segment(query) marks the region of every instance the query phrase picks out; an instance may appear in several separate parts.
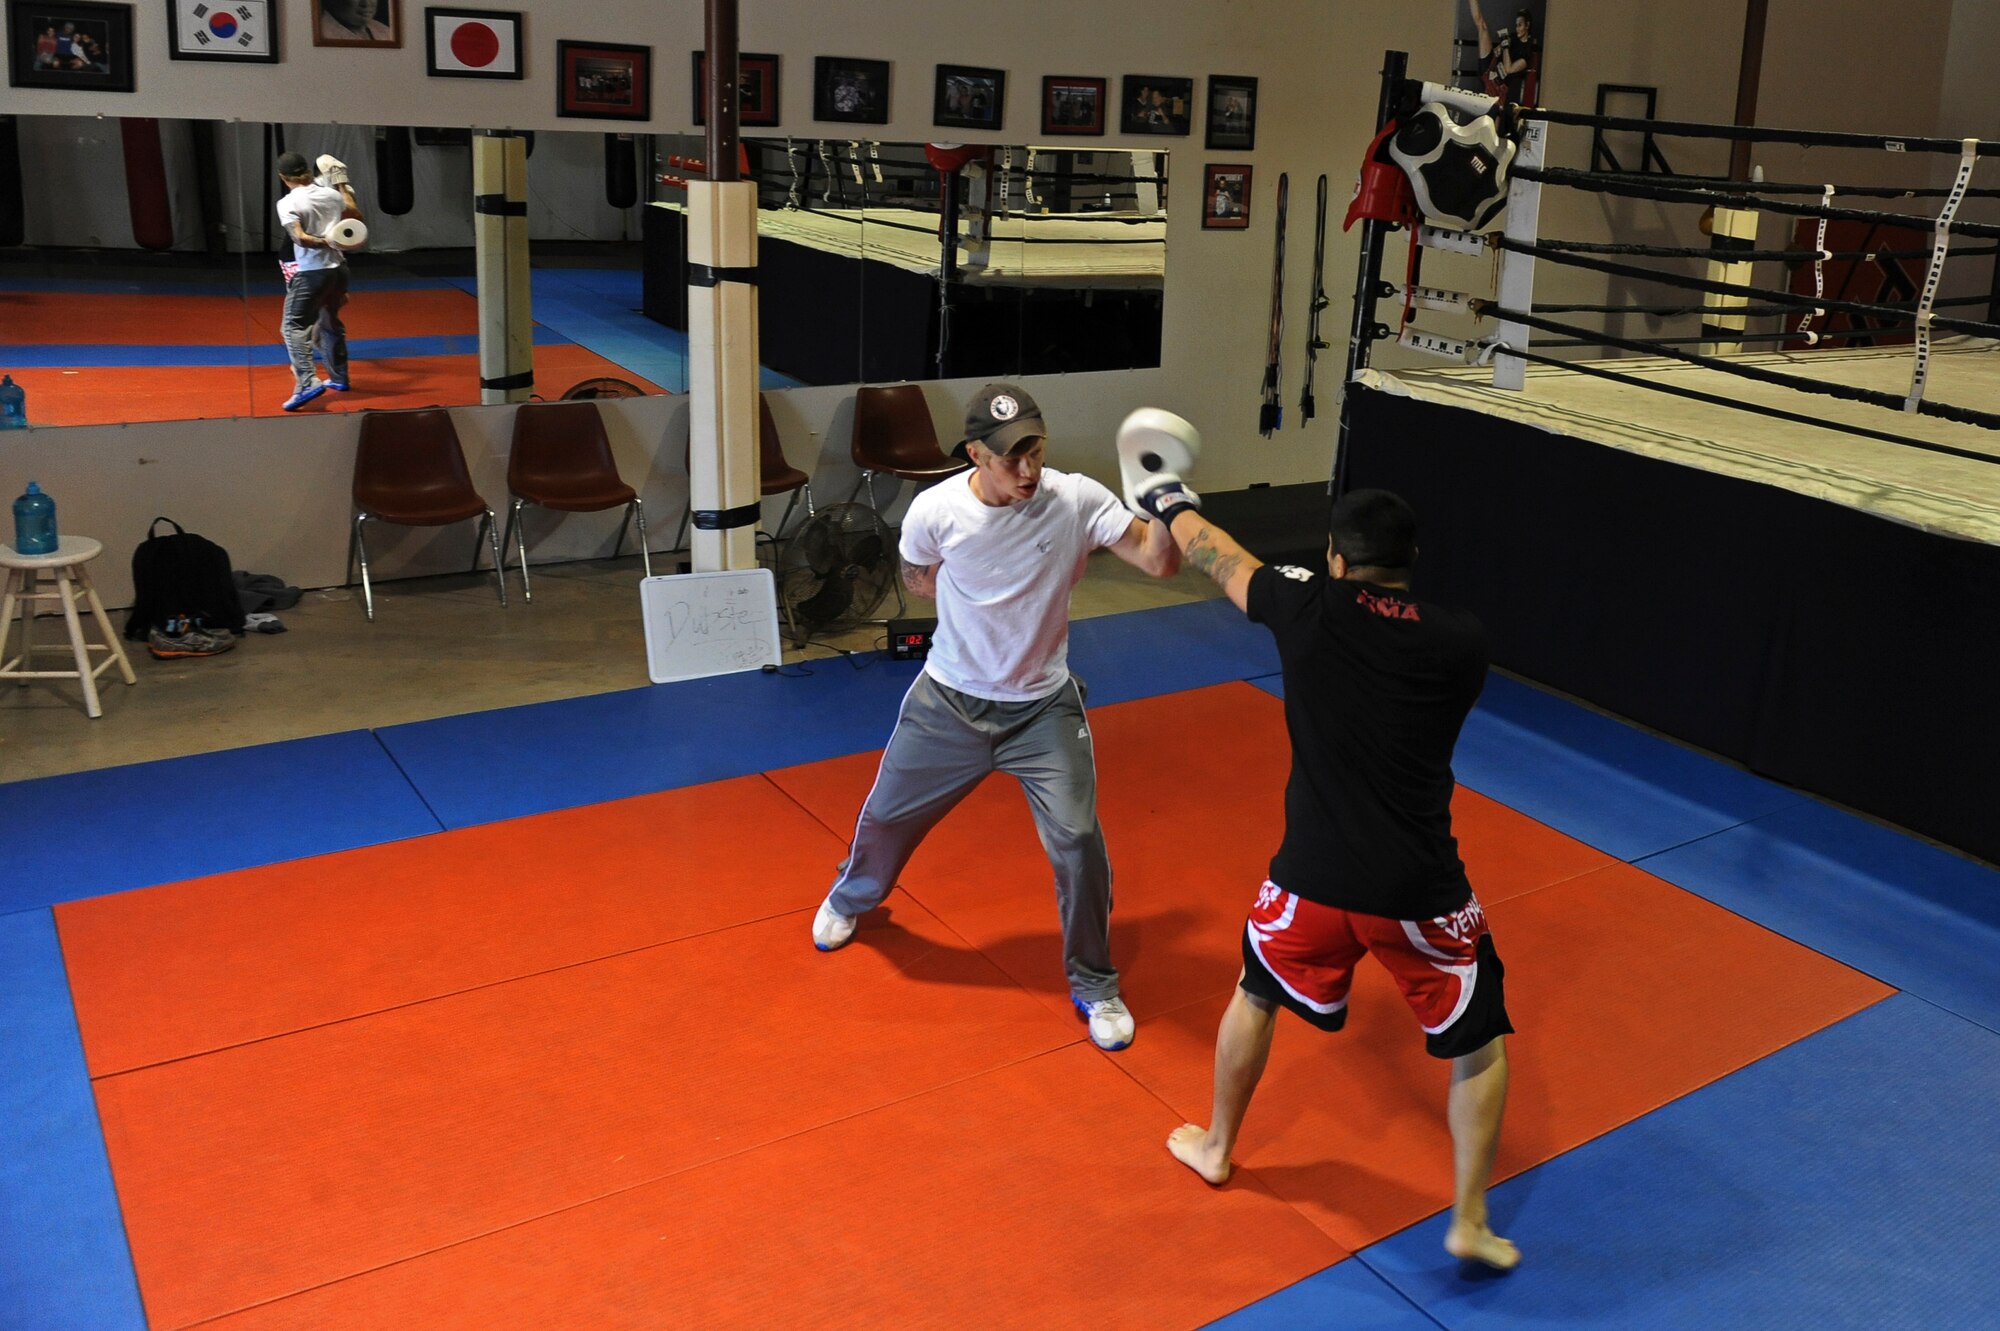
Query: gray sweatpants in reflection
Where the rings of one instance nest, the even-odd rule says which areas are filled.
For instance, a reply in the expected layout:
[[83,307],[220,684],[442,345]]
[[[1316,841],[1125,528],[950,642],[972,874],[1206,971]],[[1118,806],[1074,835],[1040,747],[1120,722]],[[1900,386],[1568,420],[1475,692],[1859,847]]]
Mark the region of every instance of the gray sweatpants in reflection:
[[840,868],[831,893],[832,907],[844,915],[858,915],[880,904],[925,835],[989,773],[997,771],[1016,777],[1027,797],[1041,841],[1053,868],[1070,990],[1088,1002],[1118,995],[1118,977],[1109,960],[1110,866],[1097,811],[1093,741],[1085,714],[1083,685],[1074,676],[1050,697],[1026,702],[995,702],[950,690],[921,673],[906,696],[872,788],[861,810],[849,856]]

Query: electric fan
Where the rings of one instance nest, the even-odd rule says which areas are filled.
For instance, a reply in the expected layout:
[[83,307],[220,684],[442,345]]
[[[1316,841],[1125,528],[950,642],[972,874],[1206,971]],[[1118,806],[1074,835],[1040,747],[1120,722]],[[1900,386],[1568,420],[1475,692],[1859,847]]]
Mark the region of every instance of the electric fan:
[[836,626],[848,626],[867,620],[889,592],[898,571],[893,535],[872,507],[849,502],[820,510],[785,542],[778,567],[779,598],[797,643]]

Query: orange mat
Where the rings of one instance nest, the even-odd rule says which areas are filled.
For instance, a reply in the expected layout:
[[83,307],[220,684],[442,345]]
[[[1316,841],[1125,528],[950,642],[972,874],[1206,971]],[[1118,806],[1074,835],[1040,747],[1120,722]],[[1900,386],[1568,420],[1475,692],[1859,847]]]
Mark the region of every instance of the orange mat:
[[[0,344],[159,345],[208,345],[277,344],[284,303],[281,294],[247,299],[238,296],[39,292],[0,294]],[[478,335],[477,301],[472,293],[456,288],[369,290],[365,275],[357,275],[350,300],[341,313],[351,339],[461,335]]]
[[[844,847],[762,777],[748,777],[58,905],[55,914],[92,1076],[124,1071],[472,989],[817,905]],[[721,827],[758,827],[761,835],[754,855],[713,836]]]
[[1192,1327],[1209,1321],[1348,1255],[1254,1182],[1213,1193],[1164,1161],[1157,1145],[1177,1120],[1094,1049],[1074,1045],[564,1213],[220,1321],[228,1331],[564,1327],[602,1331],[746,1328],[1020,1328],[1033,1331]]
[[[716,817],[719,800],[758,801],[752,779],[402,843],[380,859],[484,842],[490,850],[636,838],[645,862],[653,825],[759,827],[755,841],[734,845],[741,924],[720,904],[702,933],[586,959],[665,928],[700,887],[660,904],[622,884],[601,912],[521,911],[521,886],[442,854],[403,884],[369,888],[358,851],[297,866],[283,887],[242,874],[58,909],[93,1068],[247,1039],[229,1004],[264,1010],[262,1039],[98,1079],[98,1099],[143,1296],[158,1328],[239,1312],[244,1325],[445,1326],[532,1322],[584,1326],[964,1325],[1195,1326],[1436,1210],[1448,1200],[1443,1077],[1379,968],[1363,967],[1349,1033],[1326,1038],[1287,1018],[1242,1147],[1243,1183],[1214,1193],[1168,1159],[1160,1143],[1175,1121],[1206,1116],[1214,1023],[1236,969],[1236,932],[1275,835],[1284,746],[1276,699],[1236,684],[1096,712],[1104,814],[1119,875],[1118,954],[1141,1026],[1134,1048],[1112,1057],[1087,1048],[1064,999],[1048,870],[1010,783],[990,783],[940,828],[888,904],[839,955],[812,953],[805,928],[872,771],[872,756],[774,774],[823,826]],[[1467,793],[1460,829],[1494,919],[1520,1034],[1503,1169],[1509,1173],[1573,1147],[1886,995],[1885,986]],[[1165,771],[1149,738],[1195,734],[1219,779],[1193,783]],[[159,1010],[179,982],[197,991],[187,1023]],[[326,972],[294,986],[279,968]],[[346,876],[314,894],[313,871]]]

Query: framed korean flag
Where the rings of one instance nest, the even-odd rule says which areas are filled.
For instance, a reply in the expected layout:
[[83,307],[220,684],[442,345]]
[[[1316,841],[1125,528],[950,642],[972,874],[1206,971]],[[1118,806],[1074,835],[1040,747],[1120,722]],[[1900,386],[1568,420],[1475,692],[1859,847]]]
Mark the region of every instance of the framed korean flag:
[[278,20],[279,0],[168,0],[170,57],[177,60],[203,60],[273,62],[279,61]]
[[425,9],[427,74],[434,77],[522,79],[524,75],[522,33],[523,17],[521,12],[430,7]]

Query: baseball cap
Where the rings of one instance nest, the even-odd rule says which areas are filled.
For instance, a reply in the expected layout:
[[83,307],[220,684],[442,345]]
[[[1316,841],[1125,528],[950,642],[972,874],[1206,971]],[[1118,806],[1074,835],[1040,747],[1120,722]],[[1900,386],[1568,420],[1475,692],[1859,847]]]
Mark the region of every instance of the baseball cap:
[[1005,456],[1032,439],[1046,436],[1046,429],[1037,405],[1030,395],[1018,386],[1007,383],[993,383],[980,390],[968,405],[964,427],[965,436],[951,451],[956,456],[970,461],[968,444],[976,440],[995,452]]

